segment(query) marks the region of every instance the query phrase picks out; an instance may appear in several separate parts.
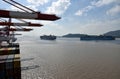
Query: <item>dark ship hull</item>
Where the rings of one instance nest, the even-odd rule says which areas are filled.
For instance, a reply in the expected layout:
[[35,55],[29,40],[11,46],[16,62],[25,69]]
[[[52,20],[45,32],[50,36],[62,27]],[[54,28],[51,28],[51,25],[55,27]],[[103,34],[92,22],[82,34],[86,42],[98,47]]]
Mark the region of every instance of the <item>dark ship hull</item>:
[[79,38],[81,39],[79,40],[115,40],[115,37],[109,36],[84,36]]
[[43,40],[55,40],[56,38],[56,36],[51,35],[47,36],[49,35],[43,35],[45,36],[41,36],[39,37]]

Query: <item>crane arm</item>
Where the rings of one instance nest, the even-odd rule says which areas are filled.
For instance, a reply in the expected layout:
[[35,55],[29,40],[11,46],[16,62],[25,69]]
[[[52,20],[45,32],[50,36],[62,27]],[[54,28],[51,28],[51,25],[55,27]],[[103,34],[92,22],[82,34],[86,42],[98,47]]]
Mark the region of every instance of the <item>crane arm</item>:
[[8,25],[13,26],[27,26],[40,27],[44,25],[40,24],[30,23],[17,23],[5,22],[0,22],[0,25],[4,26]]
[[59,19],[61,18],[53,14],[45,14],[37,12],[38,13],[30,13],[22,12],[14,11],[4,10],[0,10],[0,17],[9,18],[13,18],[26,19],[32,19],[41,20],[45,20],[54,21]]

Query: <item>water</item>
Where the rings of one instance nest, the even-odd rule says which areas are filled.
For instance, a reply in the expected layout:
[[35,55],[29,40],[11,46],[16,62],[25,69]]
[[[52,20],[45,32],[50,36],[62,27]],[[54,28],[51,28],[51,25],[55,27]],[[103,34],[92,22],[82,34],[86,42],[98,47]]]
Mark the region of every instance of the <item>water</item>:
[[33,37],[33,40],[23,40],[25,41],[20,40],[21,56],[21,60],[22,68],[21,66],[22,72],[22,79],[120,79],[120,40],[108,41],[80,41],[79,38],[59,38],[55,41],[50,41],[35,39]]

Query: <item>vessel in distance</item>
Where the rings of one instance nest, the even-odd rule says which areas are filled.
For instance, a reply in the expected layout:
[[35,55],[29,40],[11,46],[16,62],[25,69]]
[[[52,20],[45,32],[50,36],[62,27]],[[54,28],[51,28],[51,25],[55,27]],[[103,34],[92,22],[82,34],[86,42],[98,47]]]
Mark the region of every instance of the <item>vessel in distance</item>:
[[102,35],[98,36],[94,35],[88,35],[80,37],[80,40],[115,40],[115,37],[111,36],[106,36]]
[[46,40],[56,40],[56,36],[52,35],[44,35],[39,37],[41,38],[39,39]]

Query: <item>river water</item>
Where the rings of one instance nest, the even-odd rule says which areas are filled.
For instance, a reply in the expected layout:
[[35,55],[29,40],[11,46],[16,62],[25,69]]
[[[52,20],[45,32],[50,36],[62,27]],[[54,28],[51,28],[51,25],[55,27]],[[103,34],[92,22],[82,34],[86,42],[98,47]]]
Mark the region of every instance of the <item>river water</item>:
[[20,40],[20,41],[21,62],[22,78],[23,79],[120,79],[120,40],[108,41],[80,41],[80,39],[78,38],[57,38],[57,40],[53,41],[49,41],[37,39],[32,38],[34,39],[32,40]]

